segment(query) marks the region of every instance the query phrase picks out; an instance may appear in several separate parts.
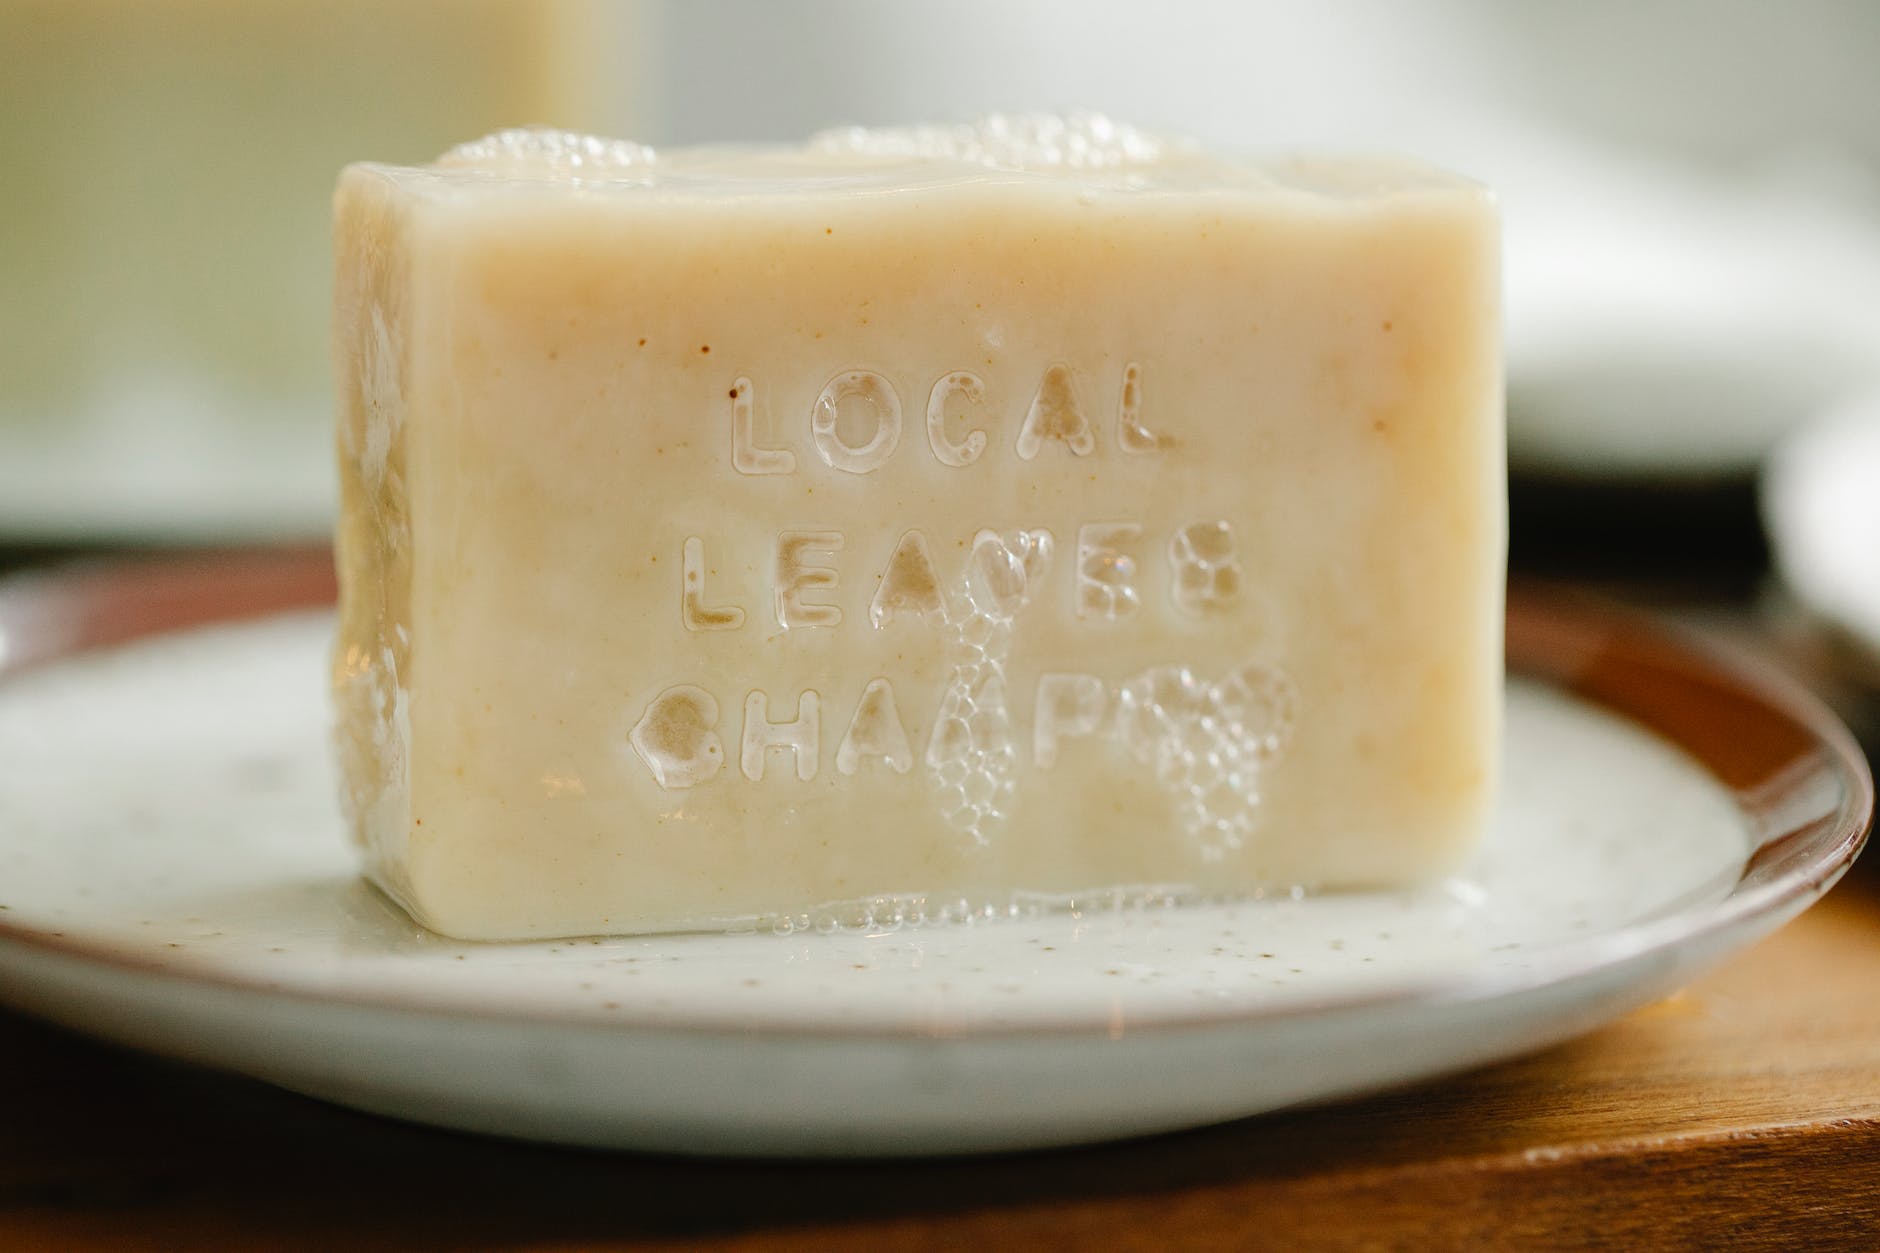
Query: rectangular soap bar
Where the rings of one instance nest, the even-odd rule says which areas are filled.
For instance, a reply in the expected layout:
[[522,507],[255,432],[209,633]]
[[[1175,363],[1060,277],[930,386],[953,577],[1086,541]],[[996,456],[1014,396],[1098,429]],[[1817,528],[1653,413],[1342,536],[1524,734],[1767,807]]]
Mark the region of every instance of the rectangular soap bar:
[[1505,523],[1496,210],[1480,186],[1406,163],[1303,158],[1256,165],[1084,115],[825,135],[798,149],[661,151],[551,131],[503,132],[421,169],[351,166],[337,191],[341,609],[334,672],[347,807],[372,877],[428,926],[457,937],[504,938],[738,926],[873,925],[1004,913],[1064,900],[1401,884],[1452,868],[1482,832],[1496,771]]

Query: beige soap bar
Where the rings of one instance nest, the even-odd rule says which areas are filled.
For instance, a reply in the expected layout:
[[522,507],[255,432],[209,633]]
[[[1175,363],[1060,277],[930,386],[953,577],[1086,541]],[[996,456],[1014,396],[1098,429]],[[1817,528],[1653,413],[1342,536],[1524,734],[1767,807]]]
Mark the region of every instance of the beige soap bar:
[[1208,895],[1403,883],[1451,868],[1478,840],[1493,788],[1500,698],[1504,501],[1496,211],[1480,186],[1418,166],[1370,161],[1232,162],[1094,117],[995,119],[977,127],[831,133],[796,149],[675,151],[543,132],[511,132],[456,150],[428,169],[352,166],[337,192],[341,614],[334,676],[349,813],[374,879],[433,929],[477,939],[770,924],[892,924],[1153,893]]

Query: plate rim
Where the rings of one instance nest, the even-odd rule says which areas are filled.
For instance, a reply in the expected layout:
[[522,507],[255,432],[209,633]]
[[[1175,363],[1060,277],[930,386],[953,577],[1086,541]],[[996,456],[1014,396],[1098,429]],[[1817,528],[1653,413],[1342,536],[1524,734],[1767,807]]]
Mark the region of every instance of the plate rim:
[[[1125,1023],[1130,1036],[1333,1019],[1415,1006],[1482,1004],[1571,984],[1658,952],[1683,949],[1766,918],[1797,914],[1835,884],[1861,850],[1873,827],[1874,781],[1864,753],[1826,704],[1766,659],[1685,626],[1572,589],[1516,580],[1509,585],[1509,674],[1545,683],[1667,740],[1703,767],[1736,801],[1754,837],[1757,829],[1742,787],[1732,786],[1684,742],[1584,688],[1586,669],[1608,648],[1688,689],[1715,686],[1801,734],[1809,748],[1794,760],[1839,785],[1833,810],[1793,829],[1763,833],[1751,847],[1731,894],[1538,951],[1534,962],[1520,969],[1477,970],[1336,993],[1290,997],[1277,1005],[1156,1013]],[[334,580],[330,549],[298,546],[203,551],[189,556],[87,561],[0,578],[0,687],[26,671],[167,633],[332,607]],[[326,1008],[513,1025],[699,1037],[750,1034],[754,1024],[731,1017],[574,1013],[388,992],[285,986],[260,973],[169,966],[106,942],[78,938],[0,917],[0,945],[129,977]],[[1115,1028],[1106,1010],[1100,1021],[841,1023],[809,1021],[765,1022],[762,1033],[795,1039],[903,1041],[1110,1038]],[[1744,886],[1762,861],[1805,854],[1761,883]],[[577,943],[594,936],[487,943],[488,947]]]

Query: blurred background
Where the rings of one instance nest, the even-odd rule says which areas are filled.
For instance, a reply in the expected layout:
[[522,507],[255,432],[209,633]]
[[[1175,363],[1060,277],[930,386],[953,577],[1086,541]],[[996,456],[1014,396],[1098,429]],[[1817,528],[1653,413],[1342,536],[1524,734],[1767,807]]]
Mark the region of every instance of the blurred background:
[[328,196],[337,167],[355,158],[414,163],[495,127],[532,121],[623,134],[654,144],[791,139],[827,125],[967,118],[984,112],[1085,107],[1248,151],[1306,146],[1409,151],[1480,177],[1500,191],[1506,214],[1510,432],[1516,570],[1756,594],[1769,583],[1770,537],[1803,596],[1852,633],[1880,641],[1880,528],[1869,500],[1880,485],[1880,441],[1866,439],[1880,394],[1880,5],[1867,0],[1590,0],[1550,6],[1468,1],[1037,0],[0,0],[0,545],[16,554],[78,546],[319,539],[333,511],[326,345]]

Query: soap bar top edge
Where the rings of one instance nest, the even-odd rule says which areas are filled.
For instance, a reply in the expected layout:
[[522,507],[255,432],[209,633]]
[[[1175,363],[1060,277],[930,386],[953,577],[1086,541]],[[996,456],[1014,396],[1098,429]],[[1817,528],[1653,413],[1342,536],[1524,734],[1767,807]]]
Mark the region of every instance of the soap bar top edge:
[[[979,142],[1003,120],[990,119],[974,128],[852,129],[825,133],[801,145],[712,145],[661,150],[626,141],[540,128],[517,128],[457,146],[428,166],[409,166],[364,162],[346,168],[382,177],[418,199],[458,202],[501,196],[625,196],[706,201],[840,198],[864,193],[998,187],[1052,189],[1084,199],[1195,197],[1246,199],[1264,203],[1297,199],[1320,205],[1363,206],[1432,194],[1493,200],[1487,188],[1476,181],[1413,158],[1383,154],[1272,154],[1258,157],[1214,153],[1187,139],[1152,137],[1084,116],[1084,130],[1059,127],[1075,139],[1092,130],[1107,139],[1119,133],[1131,138],[1104,151],[1095,140],[1069,146],[1042,119],[1029,119],[1028,141]],[[1035,140],[1040,131],[1059,137],[1050,144]]]

